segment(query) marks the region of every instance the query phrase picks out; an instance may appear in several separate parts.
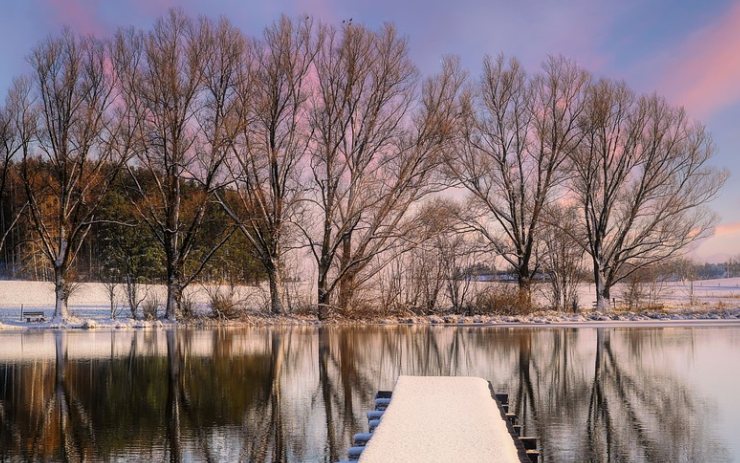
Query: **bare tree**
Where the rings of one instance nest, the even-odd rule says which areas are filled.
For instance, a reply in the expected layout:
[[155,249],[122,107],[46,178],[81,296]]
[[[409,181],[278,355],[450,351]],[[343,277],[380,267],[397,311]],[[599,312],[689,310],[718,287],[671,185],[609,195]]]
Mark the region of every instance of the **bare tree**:
[[602,80],[589,87],[580,125],[583,133],[583,142],[577,151],[571,153],[570,166],[574,176],[572,189],[583,217],[583,240],[592,259],[598,310],[608,309],[611,288],[635,272],[680,254],[689,244],[711,233],[716,218],[704,207],[717,193],[727,177],[726,173],[707,166],[713,152],[712,141],[702,125],[690,122],[683,110],[670,107],[664,100],[656,96],[637,97],[623,84]]
[[543,269],[548,278],[549,290],[547,294],[553,309],[557,310],[577,312],[578,308],[578,285],[584,278],[583,262],[585,251],[579,242],[576,231],[578,227],[578,213],[575,208],[561,205],[552,207],[547,211],[545,223],[541,238],[544,244],[543,263]]
[[21,172],[30,207],[31,220],[42,245],[42,251],[54,270],[56,302],[54,316],[56,320],[68,318],[67,301],[71,285],[67,279],[68,273],[95,219],[96,211],[124,160],[126,137],[121,136],[111,117],[111,106],[114,99],[114,79],[106,70],[106,54],[104,44],[93,38],[79,38],[66,30],[61,37],[48,39],[36,48],[29,58],[33,71],[31,94],[25,101],[31,105],[18,108],[25,114],[35,114],[27,119],[34,138],[24,136]]
[[477,253],[474,247],[469,244],[465,235],[449,230],[444,230],[430,236],[406,254],[405,270],[402,274],[403,287],[401,293],[406,295],[406,304],[414,308],[420,308],[427,313],[439,311],[445,302],[454,311],[461,312],[465,309],[471,289],[472,280],[469,270]]
[[[629,309],[659,309],[663,307],[664,303],[664,298],[668,290],[667,284],[670,278],[674,278],[672,264],[670,261],[665,266],[662,261],[659,265],[642,266],[639,270],[629,271],[629,276],[622,280],[624,284],[620,295],[622,303],[626,305]],[[615,300],[613,297],[612,301],[614,304]]]
[[109,302],[110,315],[111,319],[116,319],[121,312],[121,308],[118,290],[120,283],[117,275],[109,275],[107,279],[103,283],[104,290]]
[[424,205],[414,220],[421,223],[424,229],[419,245],[410,252],[409,274],[406,279],[406,292],[422,294],[423,307],[428,311],[438,309],[443,295],[447,295],[447,301],[453,310],[460,312],[464,309],[471,287],[471,278],[469,271],[475,259],[480,253],[480,247],[470,241],[472,234],[460,233],[459,229],[460,204],[444,199],[434,199]]
[[465,235],[456,233],[442,236],[439,244],[446,276],[445,280],[446,293],[453,311],[460,312],[469,309],[469,297],[471,297],[473,277],[469,271],[480,254],[477,250],[478,246],[470,243],[469,239]]
[[397,255],[394,259],[390,261],[378,275],[376,279],[377,286],[377,290],[381,307],[388,309],[406,308],[403,300],[404,290],[404,277],[407,273],[403,255]]
[[[670,263],[675,277],[678,277],[684,287],[688,282],[688,287],[686,290],[686,295],[688,298],[688,302],[691,307],[695,306],[697,303],[697,298],[694,289],[694,283],[698,278],[697,265],[691,258],[676,258]],[[732,265],[732,261],[736,261],[736,258],[731,258],[728,262],[728,266]],[[732,278],[732,274],[728,277]]]
[[349,22],[340,29],[322,28],[322,43],[315,61],[317,88],[312,102],[311,125],[313,136],[310,147],[313,195],[309,200],[319,212],[313,221],[322,224],[318,230],[303,229],[318,269],[317,295],[320,317],[324,317],[331,304],[335,289],[339,288],[338,306],[346,309],[355,294],[362,271],[368,277],[389,260],[376,258],[384,253],[392,257],[403,243],[404,227],[414,225],[406,220],[409,207],[435,187],[431,181],[442,150],[451,137],[462,74],[453,60],[447,60],[440,75],[425,82],[418,107],[414,107],[417,90],[417,71],[409,59],[407,45],[390,25],[376,32]]
[[440,301],[446,282],[446,270],[440,250],[437,246],[441,241],[432,239],[413,248],[407,255],[406,286],[406,294],[414,294],[414,300],[411,308],[420,309],[422,313],[432,313],[439,308]]
[[[30,96],[30,81],[24,77],[15,80],[7,96],[4,107],[0,107],[0,201],[4,198],[13,167],[14,158],[22,151],[23,147],[29,145],[31,141],[32,131],[36,124],[28,118],[33,118],[34,114],[28,100]],[[6,224],[0,239],[0,251],[4,246],[7,238],[20,218],[27,208],[28,201],[23,206],[14,210],[10,219],[10,223]]]
[[293,21],[284,17],[264,32],[264,41],[251,47],[253,54],[248,58],[252,68],[248,79],[244,79],[237,88],[240,104],[242,125],[227,163],[233,188],[219,195],[219,201],[253,247],[267,274],[270,291],[270,308],[273,313],[282,313],[287,306],[286,294],[283,285],[284,270],[283,255],[291,247],[290,229],[303,188],[300,176],[303,156],[306,151],[309,138],[308,116],[309,74],[316,49],[311,20]]
[[197,239],[215,190],[220,187],[219,172],[238,125],[235,89],[241,74],[244,41],[239,31],[224,20],[217,23],[205,19],[195,22],[178,10],[171,10],[169,14],[157,21],[152,31],[147,33],[131,30],[119,32],[116,37],[114,59],[116,71],[121,77],[124,100],[132,116],[129,126],[137,135],[138,142],[129,171],[135,184],[131,200],[141,218],[152,231],[163,248],[166,258],[167,288],[166,317],[174,321],[181,308],[183,291],[201,272],[209,259],[228,238],[233,230],[226,229],[210,248],[195,254]]
[[142,287],[139,276],[131,273],[126,273],[124,284],[125,297],[128,304],[131,315],[133,319],[137,319],[138,314],[138,310],[141,305],[148,297],[148,290],[146,287]]
[[451,178],[470,193],[467,214],[462,217],[470,229],[478,232],[488,240],[493,250],[512,266],[517,275],[520,291],[529,300],[531,279],[538,269],[536,256],[543,209],[553,200],[553,191],[562,180],[562,164],[579,143],[581,137],[577,123],[581,108],[583,89],[588,81],[588,75],[571,62],[561,58],[548,58],[539,74],[528,76],[516,60],[505,61],[500,55],[497,59],[485,58],[482,76],[475,90],[468,97],[460,147],[447,162]]

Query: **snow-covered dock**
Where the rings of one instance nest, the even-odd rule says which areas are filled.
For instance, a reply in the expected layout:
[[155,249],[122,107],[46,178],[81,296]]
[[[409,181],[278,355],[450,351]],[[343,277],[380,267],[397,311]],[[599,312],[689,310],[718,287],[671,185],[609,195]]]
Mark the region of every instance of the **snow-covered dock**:
[[396,384],[390,402],[360,456],[359,463],[424,462],[451,462],[456,461],[502,463],[517,463],[522,461],[521,449],[516,444],[505,417],[493,397],[487,381],[477,377],[426,377],[400,376]]

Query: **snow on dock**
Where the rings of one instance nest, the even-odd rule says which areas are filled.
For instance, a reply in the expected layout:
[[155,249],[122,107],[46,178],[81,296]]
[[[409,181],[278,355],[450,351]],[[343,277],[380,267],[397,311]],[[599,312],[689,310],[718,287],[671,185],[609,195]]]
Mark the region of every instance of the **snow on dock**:
[[401,376],[397,381],[390,404],[359,458],[360,463],[423,462],[446,462],[459,461],[499,463],[520,462],[520,456],[499,409],[491,394],[487,380],[474,377],[427,377]]

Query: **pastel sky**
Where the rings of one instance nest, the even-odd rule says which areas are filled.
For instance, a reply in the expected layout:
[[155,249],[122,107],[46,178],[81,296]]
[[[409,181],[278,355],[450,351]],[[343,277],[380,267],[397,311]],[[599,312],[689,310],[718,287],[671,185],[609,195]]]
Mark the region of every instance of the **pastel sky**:
[[133,0],[129,1],[77,0],[27,0],[3,2],[3,13],[0,17],[0,92],[5,93],[14,76],[27,71],[25,58],[36,42],[67,25],[80,32],[106,36],[120,26],[133,25],[147,27],[170,7],[179,6],[192,15],[226,16],[247,33],[255,35],[282,13],[293,16],[308,14],[325,21],[338,23],[347,18],[373,26],[393,21],[402,33],[408,36],[413,57],[423,73],[435,72],[443,54],[457,54],[472,73],[478,72],[483,55],[502,53],[519,58],[528,69],[536,69],[548,54],[561,54],[573,59],[596,75],[622,79],[639,92],[658,92],[675,104],[685,106],[690,115],[706,124],[713,136],[718,151],[712,163],[730,170],[732,175],[721,195],[711,205],[722,219],[714,236],[699,244],[693,253],[698,259],[714,261],[740,254],[740,72],[740,1],[632,0],[452,0],[208,0]]

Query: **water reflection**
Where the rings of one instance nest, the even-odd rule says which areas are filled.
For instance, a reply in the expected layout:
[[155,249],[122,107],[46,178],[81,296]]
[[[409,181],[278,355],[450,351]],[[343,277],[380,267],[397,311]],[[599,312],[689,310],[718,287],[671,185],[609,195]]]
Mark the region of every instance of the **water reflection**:
[[353,433],[364,430],[364,412],[370,408],[375,390],[391,388],[398,374],[439,375],[475,375],[491,379],[498,390],[509,391],[515,409],[530,433],[541,438],[545,461],[707,461],[731,458],[715,432],[717,401],[727,398],[703,397],[692,387],[691,372],[682,366],[693,357],[696,343],[714,335],[727,335],[726,329],[557,329],[418,327],[324,327],[157,331],[12,333],[0,335],[0,460],[75,461],[126,459],[160,461],[336,461],[344,457]]

